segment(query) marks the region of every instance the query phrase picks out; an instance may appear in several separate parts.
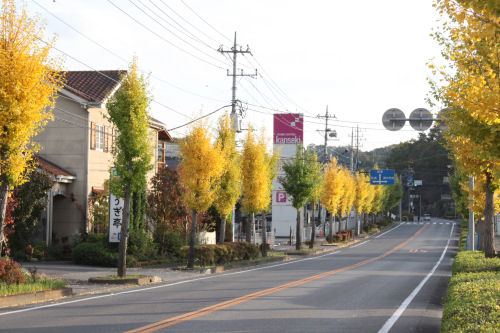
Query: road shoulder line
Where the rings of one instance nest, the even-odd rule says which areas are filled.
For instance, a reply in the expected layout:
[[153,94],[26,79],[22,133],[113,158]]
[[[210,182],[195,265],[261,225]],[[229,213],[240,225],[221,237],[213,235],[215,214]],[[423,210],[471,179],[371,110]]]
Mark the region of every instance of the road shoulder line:
[[402,303],[399,307],[393,314],[385,323],[382,327],[377,333],[387,333],[392,327],[403,313],[425,284],[429,278],[433,275],[435,271],[442,261],[445,255],[449,245],[453,233],[454,225],[453,223],[451,228],[449,237],[445,247],[440,257],[434,266],[429,273],[425,277]]

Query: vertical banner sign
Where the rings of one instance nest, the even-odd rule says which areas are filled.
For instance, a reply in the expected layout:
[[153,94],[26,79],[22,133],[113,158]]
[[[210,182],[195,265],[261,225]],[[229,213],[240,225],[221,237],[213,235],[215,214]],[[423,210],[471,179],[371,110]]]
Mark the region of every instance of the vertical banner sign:
[[[274,114],[273,123],[274,127],[273,134],[274,151],[279,150],[280,154],[280,159],[278,167],[278,177],[285,175],[281,165],[286,161],[295,157],[297,145],[302,144],[304,139],[303,132],[304,119],[302,114],[296,113],[291,113],[285,114],[282,113],[278,114]],[[292,207],[291,198],[284,190],[277,177],[273,183],[272,210],[272,230],[276,232],[276,237],[288,237],[290,234],[290,226],[295,231],[296,217],[296,209]]]
[[110,208],[109,215],[110,213],[109,224],[110,222],[109,229],[109,242],[113,242],[116,243],[120,241],[120,233],[122,221],[122,217],[124,202],[123,198],[119,198],[112,194],[110,194],[109,206]]
[[274,114],[274,127],[273,138],[274,144],[292,144],[296,145],[303,142],[303,114],[290,114]]

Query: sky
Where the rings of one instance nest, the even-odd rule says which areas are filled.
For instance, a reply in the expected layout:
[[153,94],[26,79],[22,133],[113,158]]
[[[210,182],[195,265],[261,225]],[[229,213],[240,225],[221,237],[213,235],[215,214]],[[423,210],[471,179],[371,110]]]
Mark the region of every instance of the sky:
[[[56,36],[56,43],[52,55],[64,59],[64,70],[103,70],[126,69],[133,58],[137,57],[140,70],[149,75],[150,89],[153,99],[149,114],[166,124],[167,129],[173,129],[231,103],[232,78],[226,74],[232,71],[232,59],[217,51],[221,45],[224,50],[231,49],[236,31],[238,44],[245,50],[249,47],[252,54],[237,54],[237,73],[258,74],[256,78],[246,76],[237,78],[237,99],[241,100],[244,110],[243,127],[263,128],[270,140],[272,134],[272,114],[278,112],[296,112],[305,114],[304,144],[324,144],[324,119],[316,117],[325,114],[326,108],[336,117],[329,120],[329,128],[337,132],[337,139],[327,142],[333,146],[350,145],[353,128],[359,127],[361,150],[367,151],[415,138],[419,135],[407,124],[402,130],[395,132],[385,130],[381,121],[383,113],[390,108],[400,108],[408,117],[415,108],[426,108],[435,114],[440,110],[431,108],[424,102],[429,91],[427,62],[440,56],[440,48],[430,35],[438,17],[431,0],[329,1],[270,0],[264,1],[233,0],[27,0],[25,4],[29,15],[39,15],[46,24],[46,37]],[[226,107],[206,118],[214,128],[218,117],[231,107]],[[171,136],[180,137],[187,133],[189,125],[171,131]]]

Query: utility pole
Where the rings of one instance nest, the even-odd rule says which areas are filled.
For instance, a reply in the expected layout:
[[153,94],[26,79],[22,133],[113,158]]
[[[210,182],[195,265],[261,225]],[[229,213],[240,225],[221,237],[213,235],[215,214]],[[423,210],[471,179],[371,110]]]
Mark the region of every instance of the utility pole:
[[[331,118],[336,118],[335,115],[330,115],[328,112],[328,104],[326,107],[326,111],[324,116],[318,114],[317,117],[320,118],[324,118],[325,120],[324,141],[324,154],[322,159],[321,160],[325,166],[328,161],[328,137],[335,137],[337,136],[336,131],[332,131],[332,130],[328,128],[328,120]],[[326,238],[326,213],[325,216],[325,221],[321,221],[321,203],[319,203],[318,206],[318,215],[320,220],[323,224],[323,234]]]
[[351,130],[351,138],[350,155],[350,170],[352,174],[354,171],[354,131],[352,127]]
[[[336,137],[337,135],[336,131],[332,131],[329,127],[328,129],[328,120],[331,118],[336,118],[335,115],[330,115],[328,111],[328,104],[326,107],[326,111],[324,116],[321,115],[317,115],[318,118],[323,118],[325,119],[324,140],[324,155],[322,160],[325,165],[328,161],[328,138],[331,137]],[[322,130],[317,130],[320,131]]]
[[252,54],[247,44],[247,48],[244,51],[240,45],[238,50],[237,39],[237,35],[235,31],[234,39],[234,43],[232,47],[228,50],[224,50],[222,45],[219,47],[218,52],[223,53],[232,53],[232,64],[233,66],[231,74],[227,69],[227,76],[232,76],[232,94],[231,107],[232,105],[231,114],[231,118],[235,127],[239,133],[240,130],[236,110],[236,106],[238,101],[236,98],[236,79],[239,75],[241,77],[248,76],[256,79],[257,73],[257,68],[254,74],[248,74],[243,72],[243,69],[238,75],[237,70],[237,54]]
[[357,171],[358,171],[359,159],[359,150],[360,142],[359,144],[360,139],[359,130],[359,125],[357,125],[356,128],[356,150],[355,161],[355,165],[354,170]]
[[474,184],[475,180],[474,176],[470,176],[472,177],[469,177],[469,213],[468,228],[469,226],[467,250],[470,251],[474,251],[476,246],[475,241],[475,221],[474,212],[472,208],[473,200],[473,196]]

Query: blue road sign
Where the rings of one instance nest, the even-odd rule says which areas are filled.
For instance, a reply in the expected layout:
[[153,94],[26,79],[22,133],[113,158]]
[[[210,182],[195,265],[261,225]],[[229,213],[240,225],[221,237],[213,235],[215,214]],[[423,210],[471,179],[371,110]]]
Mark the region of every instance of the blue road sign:
[[392,169],[382,169],[378,170],[373,168],[370,172],[370,184],[373,185],[394,185],[395,183],[395,171]]

